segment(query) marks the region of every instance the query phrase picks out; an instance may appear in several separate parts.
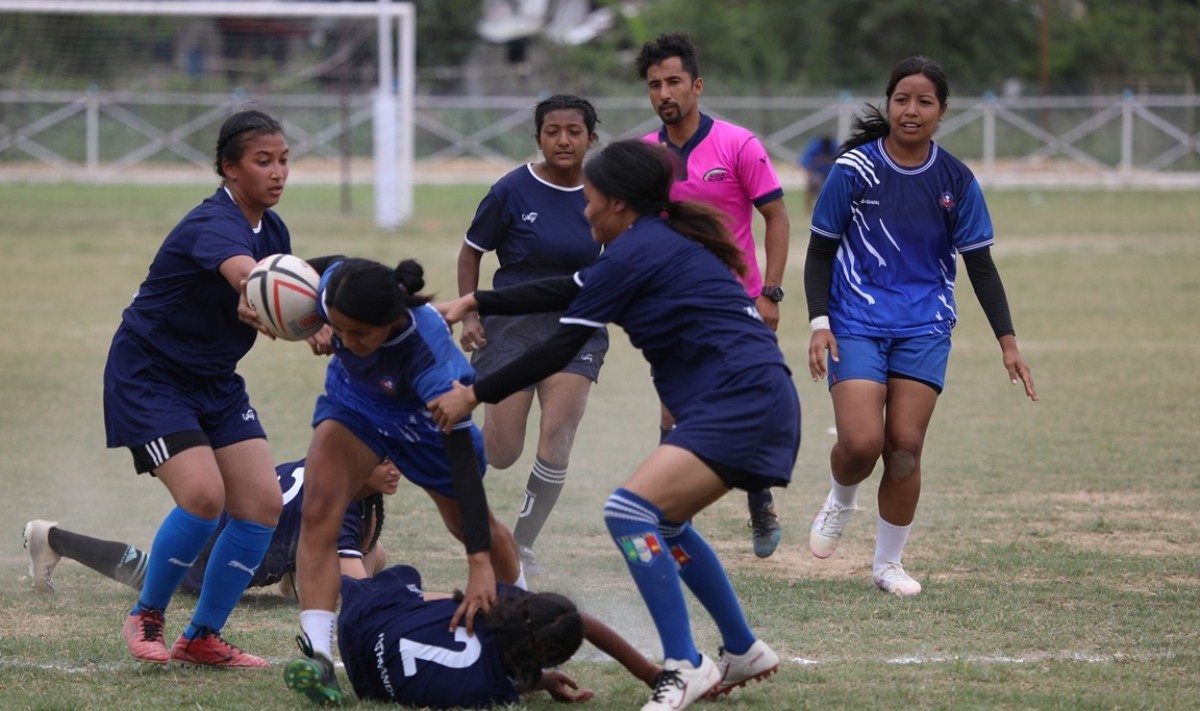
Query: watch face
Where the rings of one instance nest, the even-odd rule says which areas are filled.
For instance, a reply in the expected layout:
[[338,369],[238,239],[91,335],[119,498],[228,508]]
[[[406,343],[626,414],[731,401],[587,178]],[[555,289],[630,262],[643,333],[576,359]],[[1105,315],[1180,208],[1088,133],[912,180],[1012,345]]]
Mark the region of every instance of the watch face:
[[762,290],[762,295],[775,302],[780,302],[784,296],[784,291],[781,286],[775,285],[770,286],[765,286]]

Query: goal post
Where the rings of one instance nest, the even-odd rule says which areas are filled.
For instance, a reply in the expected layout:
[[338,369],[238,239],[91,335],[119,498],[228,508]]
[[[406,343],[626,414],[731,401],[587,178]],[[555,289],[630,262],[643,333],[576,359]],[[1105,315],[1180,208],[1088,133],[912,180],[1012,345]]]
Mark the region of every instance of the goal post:
[[377,71],[378,80],[372,103],[372,152],[375,194],[375,222],[381,228],[396,229],[411,216],[413,204],[415,57],[415,7],[412,2],[387,0],[360,3],[319,0],[288,2],[272,0],[0,0],[0,13],[117,16],[228,18],[341,18],[376,19],[378,36]]

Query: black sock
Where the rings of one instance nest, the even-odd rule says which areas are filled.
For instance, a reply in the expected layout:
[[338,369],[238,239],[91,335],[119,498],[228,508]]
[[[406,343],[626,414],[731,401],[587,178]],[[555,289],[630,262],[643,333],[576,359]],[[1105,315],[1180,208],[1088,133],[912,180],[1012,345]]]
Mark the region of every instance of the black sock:
[[774,501],[773,495],[769,487],[761,490],[747,492],[747,500],[748,508],[751,512],[761,510],[772,505]]
[[48,533],[48,543],[53,550],[64,557],[72,559],[110,578],[137,590],[141,589],[148,560],[148,554],[127,543],[97,539],[53,526]]

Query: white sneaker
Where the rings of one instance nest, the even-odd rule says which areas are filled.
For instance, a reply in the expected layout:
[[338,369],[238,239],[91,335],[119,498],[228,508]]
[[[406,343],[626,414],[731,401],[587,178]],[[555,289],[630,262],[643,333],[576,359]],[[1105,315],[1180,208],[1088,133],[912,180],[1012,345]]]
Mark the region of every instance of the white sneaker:
[[922,588],[920,583],[907,574],[900,563],[890,562],[874,571],[874,582],[879,589],[898,596],[911,596],[919,594]]
[[779,669],[779,659],[776,653],[761,640],[756,640],[747,652],[738,656],[722,649],[717,666],[721,674],[721,681],[705,697],[714,698],[728,694],[734,689],[743,686],[752,681],[765,679]]
[[690,662],[666,658],[649,702],[643,706],[641,711],[679,711],[702,697],[721,682],[721,673],[709,657],[702,655],[699,667],[694,667]]
[[39,593],[50,594],[55,592],[52,572],[62,557],[48,544],[48,531],[57,526],[57,522],[42,520],[30,520],[25,526],[23,533],[24,546],[29,552],[29,574],[32,579],[35,588]]
[[856,509],[855,505],[843,506],[833,501],[828,495],[826,500],[821,510],[813,522],[810,533],[809,546],[813,555],[820,559],[825,559],[833,555],[848,521],[851,515]]

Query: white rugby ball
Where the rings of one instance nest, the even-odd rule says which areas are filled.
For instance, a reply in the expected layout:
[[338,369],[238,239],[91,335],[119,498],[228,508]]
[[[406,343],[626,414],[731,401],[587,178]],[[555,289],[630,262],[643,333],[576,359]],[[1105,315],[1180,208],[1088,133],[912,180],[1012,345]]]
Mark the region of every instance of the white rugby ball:
[[290,341],[303,340],[317,333],[323,324],[317,308],[317,292],[320,276],[304,259],[288,254],[277,254],[269,256],[258,262],[247,278],[246,292],[248,301],[257,311],[260,320],[276,337]]

